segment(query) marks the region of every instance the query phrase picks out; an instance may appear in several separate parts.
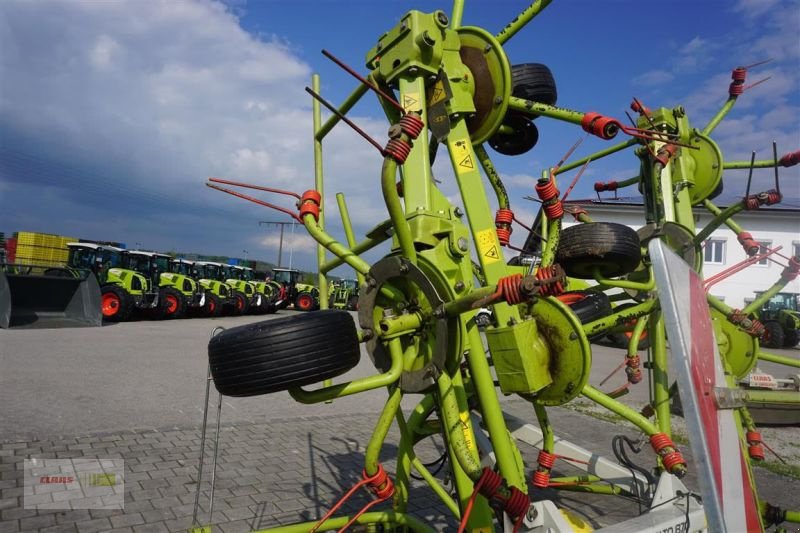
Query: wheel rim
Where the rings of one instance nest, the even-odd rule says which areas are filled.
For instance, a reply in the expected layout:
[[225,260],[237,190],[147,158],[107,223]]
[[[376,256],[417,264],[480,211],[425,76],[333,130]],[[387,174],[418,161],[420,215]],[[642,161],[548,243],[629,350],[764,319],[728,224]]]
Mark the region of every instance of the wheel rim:
[[208,306],[208,310],[209,314],[213,313],[215,311],[216,307],[216,305],[213,299],[209,299]]
[[306,295],[302,296],[298,299],[298,306],[303,310],[307,310],[311,309],[313,302],[311,297]]
[[178,306],[178,302],[177,298],[173,295],[170,294],[166,296],[166,306],[167,314],[174,314],[177,310]]
[[115,316],[119,312],[120,304],[120,299],[116,294],[112,293],[105,293],[102,298],[102,312],[104,316],[109,317]]
[[241,296],[237,296],[236,301],[236,309],[241,311],[244,307],[244,301],[242,297]]

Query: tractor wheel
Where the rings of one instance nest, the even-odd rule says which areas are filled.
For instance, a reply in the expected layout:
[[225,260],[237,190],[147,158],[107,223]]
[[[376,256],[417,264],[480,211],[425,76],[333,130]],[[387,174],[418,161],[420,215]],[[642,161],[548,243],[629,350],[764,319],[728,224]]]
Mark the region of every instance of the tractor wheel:
[[762,337],[762,344],[769,348],[782,348],[784,343],[784,334],[783,329],[779,322],[775,321],[769,321],[764,323],[765,331]]
[[[629,342],[632,336],[632,331],[626,331],[609,334],[608,338],[617,348],[628,349]],[[647,328],[642,331],[638,345],[638,350],[647,350],[650,346],[650,340]],[[621,311],[635,305],[634,303],[626,303],[618,306],[614,311]],[[634,327],[638,319],[633,319],[625,323],[627,326]]]
[[179,291],[172,287],[165,287],[160,294],[160,305],[163,306],[163,318],[169,319],[178,318],[182,318],[186,313],[186,297]]
[[227,329],[212,338],[208,346],[209,362],[215,386],[220,393],[228,396],[243,397],[265,394],[316,383],[341,375],[358,365],[360,357],[360,348],[354,321],[350,313],[340,310],[326,310],[320,312],[282,317]]
[[537,63],[527,63],[511,66],[512,86],[512,95],[516,97],[549,105],[555,105],[557,101],[557,91],[555,81],[551,71],[546,65]]
[[352,295],[348,300],[346,308],[350,310],[358,311],[358,296],[356,295]]
[[612,313],[612,309],[609,298],[605,293],[593,291],[570,291],[558,295],[557,299],[568,306],[578,318],[582,325],[604,317]]
[[239,291],[233,291],[233,298],[234,302],[232,310],[232,315],[238,316],[246,314],[249,310],[250,304],[247,297],[243,292]]
[[103,319],[107,321],[116,322],[126,321],[130,318],[133,308],[133,302],[128,292],[116,285],[107,285],[102,287],[101,292],[101,308]]
[[797,329],[786,329],[784,332],[783,348],[793,348],[798,344],[799,338]]
[[206,301],[203,309],[205,317],[217,317],[221,315],[223,310],[223,306],[221,302],[219,297],[213,293],[207,292],[205,296],[206,296]]
[[295,310],[304,312],[311,311],[315,309],[315,300],[312,294],[305,292],[301,292],[303,293],[298,294],[295,300],[294,304]]
[[636,231],[622,224],[603,222],[594,222],[567,227],[561,231],[556,260],[564,269],[568,276],[583,279],[593,279],[596,271],[603,277],[612,278],[633,272],[641,260],[640,242]]

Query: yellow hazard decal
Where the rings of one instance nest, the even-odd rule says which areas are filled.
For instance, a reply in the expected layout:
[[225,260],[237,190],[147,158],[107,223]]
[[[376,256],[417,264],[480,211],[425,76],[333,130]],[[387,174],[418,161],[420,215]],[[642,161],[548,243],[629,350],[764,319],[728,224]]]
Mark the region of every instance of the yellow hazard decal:
[[475,162],[474,157],[469,140],[466,138],[453,142],[450,146],[453,155],[453,159],[456,161],[456,167],[458,174],[461,174],[475,170]]
[[417,111],[421,110],[420,99],[420,92],[410,92],[403,95],[402,100],[402,106],[405,111]]
[[444,84],[442,80],[438,80],[430,90],[427,103],[429,107],[443,101],[447,98],[447,94],[444,87]]
[[464,412],[460,414],[462,430],[466,443],[468,450],[476,450],[475,441],[474,443],[473,435],[469,423],[470,417],[469,413]]
[[483,264],[489,264],[500,260],[499,243],[497,240],[495,230],[490,228],[477,233],[477,242],[478,252],[482,258]]

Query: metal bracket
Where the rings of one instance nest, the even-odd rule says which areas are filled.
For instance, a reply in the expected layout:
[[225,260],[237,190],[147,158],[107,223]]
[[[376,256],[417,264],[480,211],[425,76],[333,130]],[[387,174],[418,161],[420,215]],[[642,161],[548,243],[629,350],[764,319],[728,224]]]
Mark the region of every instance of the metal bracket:
[[744,407],[747,399],[747,392],[740,389],[734,389],[726,387],[714,387],[714,397],[716,405],[720,409],[734,409]]

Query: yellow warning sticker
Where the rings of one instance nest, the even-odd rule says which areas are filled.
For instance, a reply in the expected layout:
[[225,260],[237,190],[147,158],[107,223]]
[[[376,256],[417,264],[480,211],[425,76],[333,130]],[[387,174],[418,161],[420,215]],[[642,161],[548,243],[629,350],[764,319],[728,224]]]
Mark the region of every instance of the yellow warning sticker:
[[462,430],[467,446],[469,450],[475,450],[476,448],[471,429],[469,423],[469,413],[461,413],[460,415]]
[[469,141],[465,138],[454,142],[449,146],[453,154],[453,158],[457,164],[456,166],[458,174],[461,174],[475,170],[475,162]]
[[434,85],[430,91],[427,102],[429,107],[434,105],[440,102],[445,100],[447,96],[444,86],[443,80],[438,80]]
[[420,101],[420,94],[417,92],[411,92],[403,95],[402,100],[402,106],[405,111],[417,111],[421,110]]
[[500,260],[499,244],[496,238],[495,230],[490,228],[477,233],[477,243],[478,253],[482,256],[482,260],[484,264],[492,263]]

